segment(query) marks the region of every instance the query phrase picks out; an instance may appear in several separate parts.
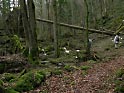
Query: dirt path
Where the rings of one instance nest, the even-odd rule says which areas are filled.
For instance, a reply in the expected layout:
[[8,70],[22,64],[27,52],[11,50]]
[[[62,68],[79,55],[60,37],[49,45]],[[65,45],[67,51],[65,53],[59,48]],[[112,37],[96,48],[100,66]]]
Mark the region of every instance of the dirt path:
[[47,79],[45,84],[34,91],[30,92],[33,93],[39,93],[39,91],[43,91],[40,93],[114,93],[114,84],[111,84],[109,81],[109,77],[112,77],[114,72],[118,69],[124,67],[124,57],[120,57],[117,59],[113,60],[109,62],[100,63],[96,64],[90,69],[88,70],[86,75],[84,76],[82,75],[82,71],[80,70],[70,73],[66,72],[61,76],[53,76],[48,79]]
[[110,62],[105,63],[101,63],[96,65],[91,69],[88,71],[88,75],[85,76],[79,85],[81,85],[80,90],[82,91],[79,93],[114,93],[114,89],[111,89],[115,87],[114,86],[113,84],[109,84],[110,82],[106,80],[110,78],[108,77],[112,77],[113,73],[118,69],[124,67],[124,58],[121,57],[116,60],[114,60]]

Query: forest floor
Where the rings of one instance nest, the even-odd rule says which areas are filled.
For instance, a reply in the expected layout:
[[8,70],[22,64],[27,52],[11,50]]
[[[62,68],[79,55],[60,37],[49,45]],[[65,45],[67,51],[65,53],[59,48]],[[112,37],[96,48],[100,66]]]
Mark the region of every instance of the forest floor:
[[115,93],[114,90],[115,86],[111,79],[114,78],[114,75],[117,70],[121,68],[124,68],[124,59],[123,57],[119,57],[118,59],[112,60],[108,62],[100,63],[94,65],[86,72],[87,74],[83,76],[82,74],[82,70],[78,70],[71,73],[66,72],[64,73],[60,76],[53,76],[46,80],[45,84],[43,86],[39,87],[35,90],[30,92],[31,93],[39,93],[38,91],[42,91],[41,93]]
[[[47,78],[45,82],[40,86],[31,91],[25,92],[23,93],[117,93],[113,91],[115,90],[115,85],[113,81],[115,76],[116,71],[122,68],[123,70],[124,68],[124,48],[123,44],[118,47],[118,49],[115,49],[112,40],[109,38],[111,37],[101,38],[100,36],[100,40],[94,41],[94,43],[92,47],[92,51],[96,51],[102,60],[98,60],[100,61],[96,63],[88,62],[80,62],[76,68],[75,70],[69,72],[64,70],[62,74],[58,75],[52,75],[51,77]],[[77,68],[82,66],[87,66],[90,68],[86,70],[83,70]],[[18,57],[12,58],[8,57],[7,59],[13,59],[18,58]],[[19,60],[23,59],[19,57],[21,59]]]
[[114,80],[116,71],[122,68],[123,70],[124,66],[124,49],[123,44],[121,47],[120,45],[118,49],[115,49],[111,39],[108,36],[107,38],[103,38],[103,40],[98,41],[94,44],[92,49],[93,51],[97,51],[102,58],[102,59],[106,59],[101,61],[95,64],[87,63],[89,62],[84,62],[79,64],[80,66],[84,66],[89,65],[90,67],[91,68],[85,71],[80,70],[76,70],[72,72],[68,72],[66,71],[61,75],[54,75],[47,79],[45,83],[41,86],[32,91],[28,92],[31,93],[67,93],[116,93],[115,91],[115,87]]

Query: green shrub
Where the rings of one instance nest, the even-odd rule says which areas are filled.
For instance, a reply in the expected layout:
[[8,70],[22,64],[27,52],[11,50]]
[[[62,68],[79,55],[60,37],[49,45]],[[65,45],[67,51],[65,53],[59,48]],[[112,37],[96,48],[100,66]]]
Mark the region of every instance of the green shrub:
[[21,51],[23,50],[23,47],[19,38],[17,35],[13,35],[13,37],[11,39],[14,45],[13,48],[15,53],[16,49],[17,49]]
[[21,92],[24,91],[28,91],[33,89],[38,86],[44,81],[45,77],[45,76],[44,72],[40,71],[34,71],[27,73],[21,76],[17,82],[16,81],[16,85],[14,89],[17,91]]

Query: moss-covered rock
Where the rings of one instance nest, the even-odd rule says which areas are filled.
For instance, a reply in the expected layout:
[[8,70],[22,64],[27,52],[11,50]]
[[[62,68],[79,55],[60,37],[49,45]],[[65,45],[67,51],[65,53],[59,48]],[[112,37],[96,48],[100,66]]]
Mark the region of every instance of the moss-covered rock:
[[30,72],[23,75],[22,75],[16,83],[15,87],[14,88],[15,90],[20,92],[24,91],[28,91],[33,89],[41,84],[45,79],[45,74],[41,71],[33,71],[31,72],[30,70]]

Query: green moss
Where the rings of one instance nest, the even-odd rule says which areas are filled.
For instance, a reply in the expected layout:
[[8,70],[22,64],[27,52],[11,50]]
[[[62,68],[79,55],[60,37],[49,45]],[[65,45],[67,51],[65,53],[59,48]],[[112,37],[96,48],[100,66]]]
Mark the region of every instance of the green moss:
[[3,82],[4,83],[1,79],[0,81],[0,86],[3,86]]
[[117,70],[115,79],[114,84],[115,82],[115,92],[118,93],[124,93],[124,69],[120,69],[118,70]]
[[97,63],[97,61],[92,60],[88,60],[89,63]]
[[25,48],[23,52],[23,54],[26,58],[27,56],[29,61],[31,64],[39,64],[38,55],[38,49],[32,49],[30,52],[30,54],[28,48]]
[[90,66],[81,66],[81,70],[87,70],[91,68]]
[[9,73],[4,73],[2,76],[2,80],[6,82],[10,82],[12,80],[16,78],[16,75]]
[[17,91],[21,92],[24,91],[28,91],[33,89],[38,86],[43,82],[45,78],[45,74],[41,71],[33,71],[28,73],[27,73],[21,76],[17,82],[16,81],[16,85],[14,89]]
[[5,90],[7,91],[4,93],[20,93],[16,91],[13,89],[9,88]]
[[39,64],[38,57],[38,50],[39,49],[35,48],[31,50],[28,56],[28,58],[31,64]]
[[62,70],[56,69],[53,71],[52,70],[52,74],[57,75],[61,75],[62,74]]
[[59,58],[53,59],[49,59],[51,63],[56,64],[60,63],[61,62],[65,63],[74,62],[75,61],[74,57],[70,56],[64,56]]
[[124,93],[124,86],[118,86],[115,88],[115,92],[118,93]]
[[63,68],[67,71],[70,72],[74,70],[74,68],[72,66],[68,65],[67,65]]
[[119,69],[118,71],[117,69],[116,76],[118,78],[122,77],[123,74],[124,76],[124,69]]
[[117,79],[116,81],[115,79],[115,83],[117,86],[122,84],[122,81],[121,81]]
[[53,51],[54,49],[53,45],[48,45],[50,46],[45,47],[45,52]]
[[15,79],[10,80],[10,82],[14,82],[18,80],[21,76],[25,74],[27,71],[25,69],[23,70],[19,73]]
[[82,54],[79,54],[79,58],[78,59],[82,61],[86,61],[87,59],[86,53]]

